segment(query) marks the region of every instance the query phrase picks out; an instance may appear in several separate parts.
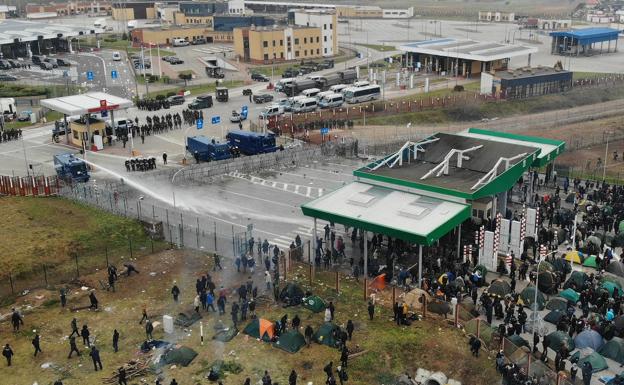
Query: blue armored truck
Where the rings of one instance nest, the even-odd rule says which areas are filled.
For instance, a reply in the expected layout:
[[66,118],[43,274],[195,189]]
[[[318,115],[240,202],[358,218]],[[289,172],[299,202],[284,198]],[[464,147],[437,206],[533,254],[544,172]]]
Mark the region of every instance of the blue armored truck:
[[232,157],[229,144],[227,142],[221,143],[214,139],[210,139],[204,136],[187,137],[187,144],[186,148],[189,153],[199,161],[213,161],[227,159]]
[[272,133],[265,134],[240,130],[230,130],[226,136],[226,137],[231,147],[237,147],[242,154],[249,155],[253,155],[278,151],[277,150],[275,135]]
[[63,153],[54,155],[54,167],[59,178],[69,182],[87,182],[90,177],[87,165],[85,161],[69,153]]

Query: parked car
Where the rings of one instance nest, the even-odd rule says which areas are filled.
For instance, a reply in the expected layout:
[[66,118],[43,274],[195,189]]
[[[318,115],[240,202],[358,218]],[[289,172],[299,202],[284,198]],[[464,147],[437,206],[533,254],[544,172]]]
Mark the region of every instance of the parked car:
[[19,61],[12,59],[7,59],[12,68],[19,68],[21,67],[21,63]]
[[183,64],[184,62],[184,61],[177,57],[170,57],[168,61],[170,64],[174,65],[179,64]]
[[206,44],[207,42],[206,38],[198,38],[193,40],[192,40],[191,44],[193,45]]
[[295,69],[289,68],[284,71],[282,75],[282,78],[293,78],[297,76],[299,72],[299,71]]
[[41,69],[46,70],[51,70],[53,69],[53,65],[47,62],[41,62],[39,65]]
[[243,114],[239,111],[233,110],[231,115],[230,118],[230,122],[235,123],[237,123],[246,120],[246,114]]
[[188,108],[193,110],[197,110],[205,108],[209,108],[213,106],[213,102],[211,94],[206,96],[197,96],[193,102],[189,104],[188,103]]
[[244,97],[245,96],[252,95],[252,90],[248,88],[244,89],[243,89],[242,93]]
[[37,65],[38,64],[42,62],[44,58],[44,56],[38,55],[33,55],[31,58],[32,62]]
[[6,60],[0,60],[0,69],[5,70],[11,69],[12,67],[10,63]]
[[0,74],[0,81],[17,81],[18,79],[17,77],[10,75],[4,74]]
[[273,96],[269,94],[261,94],[257,95],[253,95],[252,99],[254,103],[260,104],[273,101]]
[[163,56],[162,59],[163,60],[167,62],[171,59],[169,58],[175,57],[173,56]]
[[65,59],[57,58],[56,60],[59,66],[70,66],[70,62],[69,61]]
[[255,81],[265,82],[269,82],[270,80],[266,75],[258,73],[252,73],[251,75],[251,79]]
[[25,121],[29,121],[31,120],[30,116],[32,112],[33,111],[23,111],[18,114],[17,120],[21,122]]
[[185,100],[184,96],[178,95],[173,95],[175,96],[171,96],[167,99],[171,105],[180,105],[184,103],[185,101]]
[[58,68],[58,63],[56,59],[52,58],[47,58],[43,60],[53,66],[53,68]]
[[115,61],[121,61],[122,59],[121,54],[118,52],[113,52],[112,56],[112,60]]

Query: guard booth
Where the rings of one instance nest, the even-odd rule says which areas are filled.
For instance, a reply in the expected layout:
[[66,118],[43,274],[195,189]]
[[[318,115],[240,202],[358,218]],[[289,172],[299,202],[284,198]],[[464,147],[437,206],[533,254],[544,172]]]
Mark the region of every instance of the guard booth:
[[229,99],[229,92],[228,88],[222,87],[217,87],[216,90],[216,97],[217,101],[222,102],[227,102]]

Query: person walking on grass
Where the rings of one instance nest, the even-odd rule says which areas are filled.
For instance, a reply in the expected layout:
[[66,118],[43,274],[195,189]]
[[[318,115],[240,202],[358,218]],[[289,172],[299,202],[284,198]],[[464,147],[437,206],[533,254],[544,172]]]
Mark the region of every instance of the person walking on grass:
[[95,371],[97,371],[99,366],[100,371],[103,370],[103,369],[99,353],[99,350],[94,346],[92,346],[89,355],[91,356],[94,366]]
[[40,347],[40,338],[39,334],[35,334],[35,336],[32,341],[32,344],[35,350],[34,352],[34,356],[36,357],[38,352],[41,353],[42,353],[42,351]]
[[6,359],[7,361],[7,366],[11,366],[12,362],[12,358],[14,354],[14,353],[9,344],[7,343],[3,349],[2,354]]

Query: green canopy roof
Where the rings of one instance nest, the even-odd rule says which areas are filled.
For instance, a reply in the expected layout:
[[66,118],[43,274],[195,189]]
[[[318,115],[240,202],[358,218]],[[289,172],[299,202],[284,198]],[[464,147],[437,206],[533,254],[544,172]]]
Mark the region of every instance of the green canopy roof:
[[431,197],[361,182],[354,182],[301,206],[304,215],[350,226],[369,231],[386,235],[422,245],[430,245],[470,217],[470,206],[465,204]]

